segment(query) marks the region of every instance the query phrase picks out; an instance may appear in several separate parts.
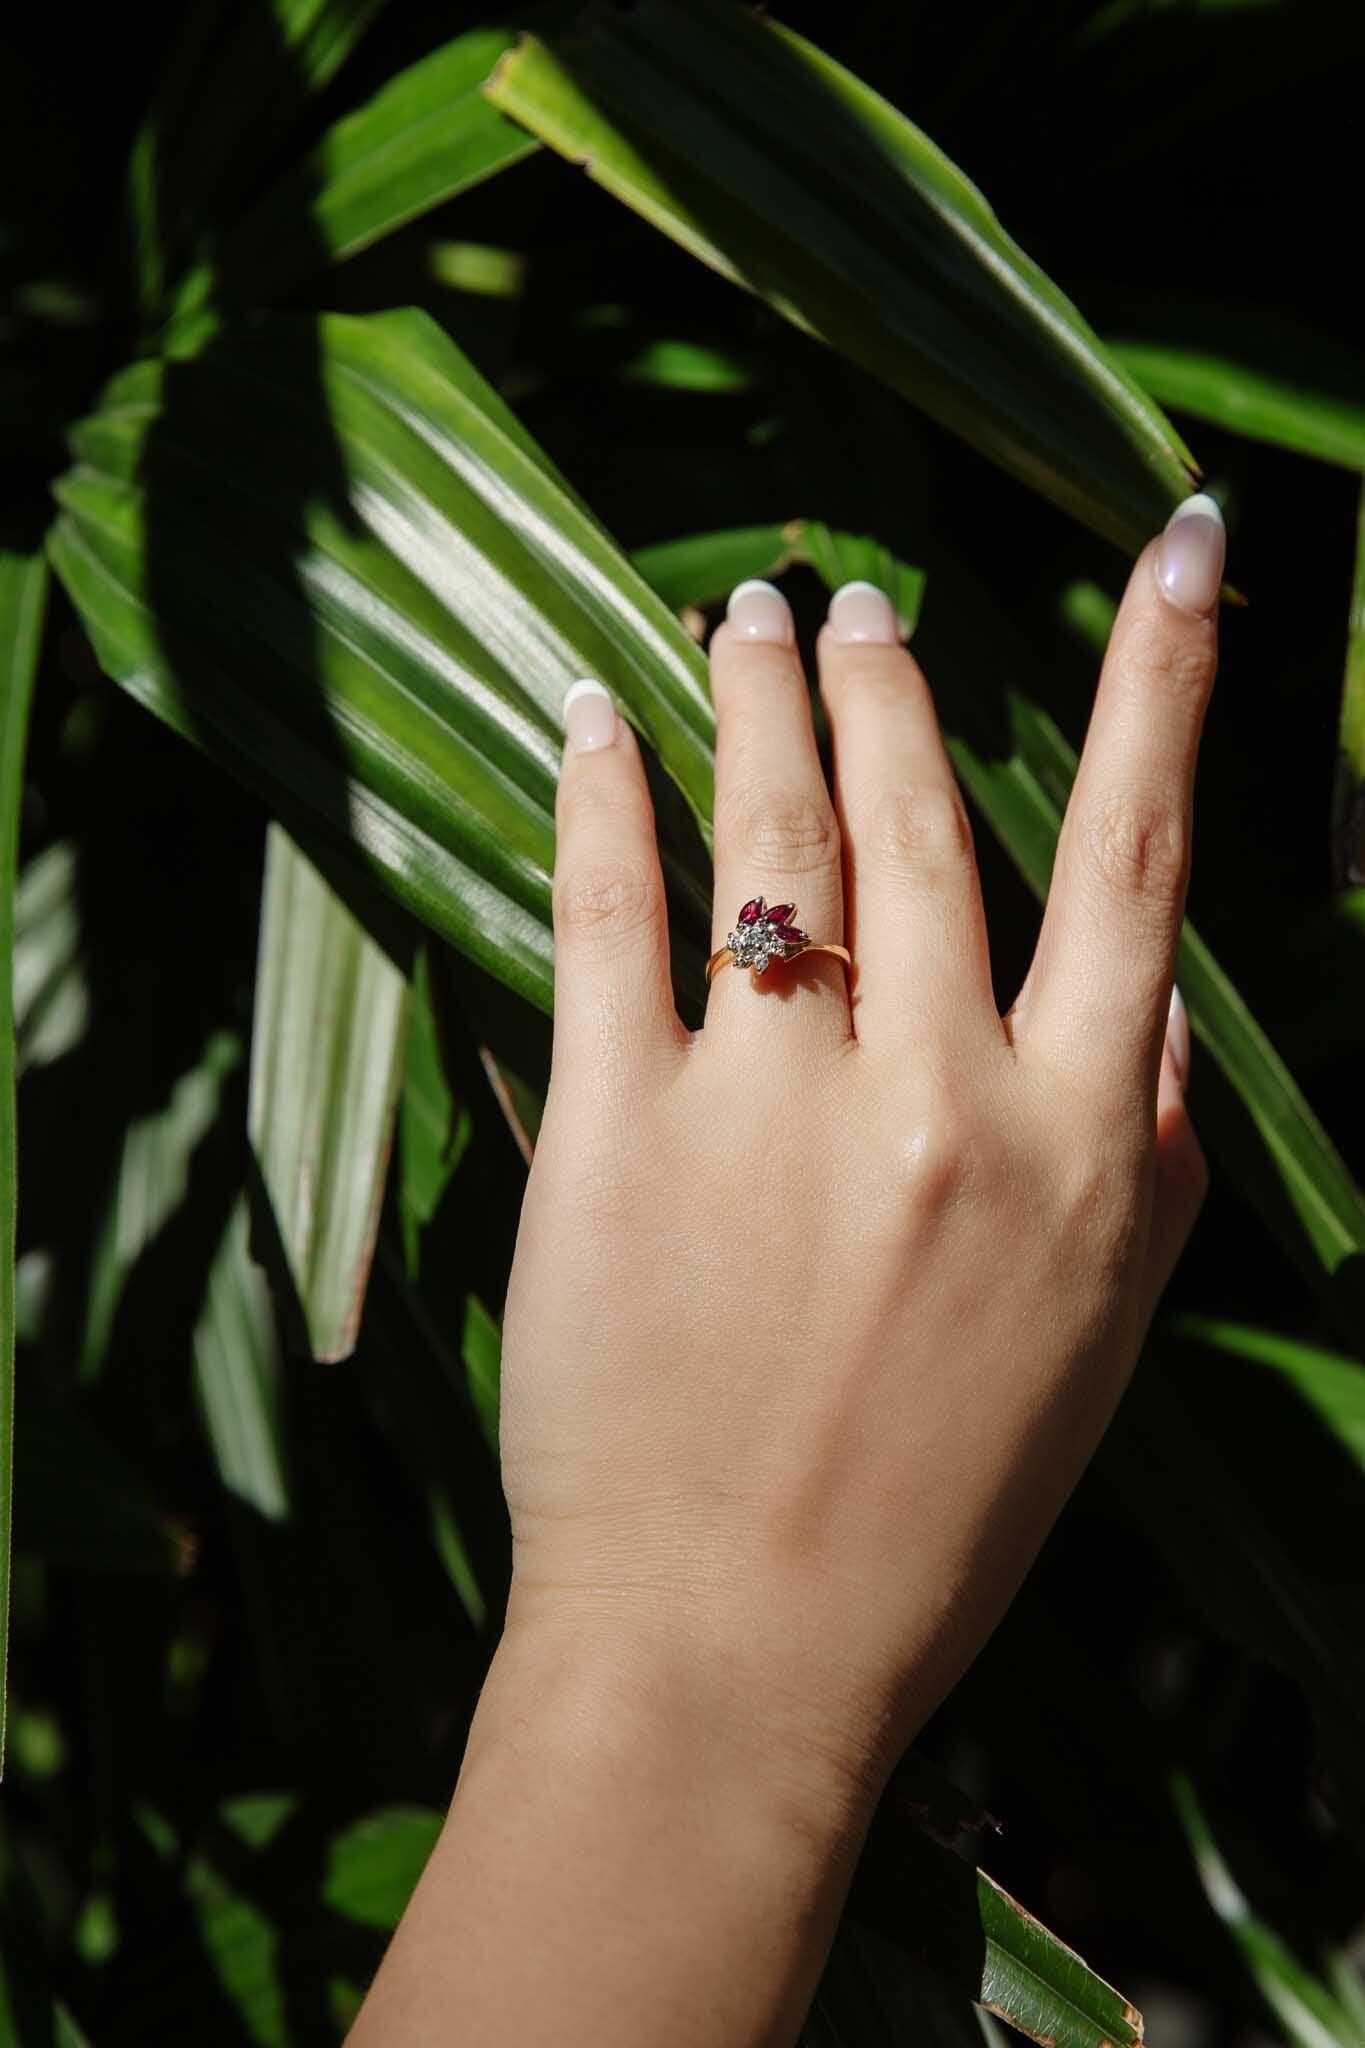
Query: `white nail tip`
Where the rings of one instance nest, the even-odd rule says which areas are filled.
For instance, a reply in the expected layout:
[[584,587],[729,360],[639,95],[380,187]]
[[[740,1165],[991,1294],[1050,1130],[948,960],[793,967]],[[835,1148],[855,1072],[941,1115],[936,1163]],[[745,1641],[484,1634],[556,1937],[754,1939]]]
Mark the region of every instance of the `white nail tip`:
[[856,594],[867,595],[882,599],[889,603],[886,592],[879,586],[867,580],[855,580],[844,584],[837,589],[830,600],[830,611],[845,597]]
[[1209,493],[1198,493],[1191,496],[1175,509],[1168,521],[1168,528],[1187,516],[1202,516],[1214,519],[1220,527],[1224,525],[1223,514],[1217,500]]
[[773,597],[785,603],[782,593],[772,583],[762,579],[748,579],[737,585],[731,593],[727,605],[727,616],[731,613],[738,602],[750,595],[761,594]]
[[610,699],[610,693],[601,682],[593,678],[584,678],[574,682],[565,693],[561,709],[565,714],[573,703],[584,697],[594,695]]

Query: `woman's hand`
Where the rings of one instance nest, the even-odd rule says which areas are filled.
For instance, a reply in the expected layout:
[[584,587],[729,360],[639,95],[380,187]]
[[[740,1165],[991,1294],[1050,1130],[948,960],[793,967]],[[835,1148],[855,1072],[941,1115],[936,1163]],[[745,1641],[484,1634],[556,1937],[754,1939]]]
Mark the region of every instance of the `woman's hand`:
[[[627,1786],[658,1822],[625,1858],[624,1906],[645,1919],[581,2014],[594,2040],[634,2041],[787,2039],[808,1993],[856,1836],[895,1757],[990,1633],[1107,1424],[1203,1192],[1203,1165],[1181,1101],[1189,1039],[1171,985],[1187,877],[1195,751],[1214,671],[1223,528],[1210,499],[1196,498],[1138,560],[1111,640],[1034,963],[1009,1013],[996,1008],[972,838],[925,683],[880,594],[856,584],[836,596],[818,646],[819,683],[834,738],[834,795],[825,786],[787,604],[767,585],[742,586],[711,648],[717,717],[715,947],[723,946],[745,899],[791,902],[810,937],[850,947],[852,974],[828,954],[716,975],[702,1032],[685,1031],[672,1006],[664,896],[649,799],[634,736],[599,689],[573,692],[559,808],[553,1084],[527,1195],[505,1324],[502,1453],[516,1551],[508,1634],[470,1749],[476,1808],[480,1752],[545,1758],[544,1782]],[[690,1916],[704,1954],[716,1952],[706,1897],[738,1857],[767,1906],[744,1937],[752,1959],[778,1911],[760,1880],[758,1808],[777,1816],[797,1907],[755,2003],[722,1997],[715,2029],[666,2031],[671,1936],[651,1947],[639,1890],[685,1868],[699,1813],[714,1812],[724,1855],[700,1844]],[[545,2029],[506,2038],[576,2041],[573,1991],[552,1970]],[[688,1797],[669,1807],[671,1770]]]
[[[701,1033],[682,1029],[671,998],[664,898],[649,801],[634,737],[601,693],[575,699],[561,789],[556,887],[557,999],[553,1084],[524,1212],[505,1329],[503,1462],[515,1540],[514,1617],[572,1616],[574,1627],[631,1641],[661,1636],[753,1692],[762,1724],[875,1777],[975,1653],[1013,1592],[1110,1417],[1201,1194],[1202,1168],[1180,1098],[1181,1050],[1162,1061],[1186,881],[1195,750],[1213,672],[1223,533],[1201,497],[1138,562],[1109,649],[1035,962],[1009,1014],[997,1012],[971,833],[925,683],[880,593],[856,586],[836,597],[818,645],[819,680],[834,740],[834,798],[826,790],[786,602],[767,586],[742,587],[711,647],[718,729],[713,946],[722,947],[745,899],[793,900],[811,938],[848,942],[854,971],[828,956],[717,974]],[[1177,551],[1187,577],[1181,609],[1164,592],[1158,565]]]

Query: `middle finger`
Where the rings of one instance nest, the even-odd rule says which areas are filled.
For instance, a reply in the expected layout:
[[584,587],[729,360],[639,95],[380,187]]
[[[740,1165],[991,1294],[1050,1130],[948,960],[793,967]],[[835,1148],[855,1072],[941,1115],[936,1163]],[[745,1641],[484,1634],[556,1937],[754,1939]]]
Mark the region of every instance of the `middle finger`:
[[[817,942],[841,943],[843,923],[839,828],[815,742],[809,691],[798,654],[790,609],[774,586],[753,581],[738,586],[711,644],[711,675],[717,718],[713,948],[723,947],[743,905],[760,896],[770,906],[795,905],[787,917]],[[797,1029],[826,1043],[842,1043],[852,1036],[844,966],[834,956],[816,954],[788,962],[775,961],[760,977],[731,963],[717,974],[708,1001],[707,1022],[766,1030]]]

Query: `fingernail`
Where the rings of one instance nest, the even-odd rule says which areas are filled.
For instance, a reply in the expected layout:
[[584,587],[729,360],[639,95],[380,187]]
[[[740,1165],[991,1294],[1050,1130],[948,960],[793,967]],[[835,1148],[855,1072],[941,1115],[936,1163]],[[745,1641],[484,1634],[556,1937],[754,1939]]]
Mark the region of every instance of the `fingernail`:
[[1173,986],[1166,1033],[1166,1045],[1183,1090],[1187,1085],[1191,1059],[1191,1036],[1188,1014],[1178,986]]
[[740,583],[731,594],[727,608],[727,619],[737,635],[747,640],[777,644],[791,644],[794,639],[792,615],[787,601],[780,591],[766,581],[752,579]]
[[586,678],[572,683],[563,700],[566,749],[573,752],[602,749],[613,744],[617,735],[617,714],[608,691],[596,679]]
[[828,624],[833,639],[840,644],[869,643],[892,645],[900,641],[898,621],[890,599],[878,587],[867,581],[853,581],[844,585],[833,594],[828,611]]
[[1205,492],[1190,496],[1171,516],[1161,540],[1156,559],[1157,579],[1164,596],[1178,609],[1201,617],[1213,613],[1222,583],[1226,539],[1223,518],[1217,502]]

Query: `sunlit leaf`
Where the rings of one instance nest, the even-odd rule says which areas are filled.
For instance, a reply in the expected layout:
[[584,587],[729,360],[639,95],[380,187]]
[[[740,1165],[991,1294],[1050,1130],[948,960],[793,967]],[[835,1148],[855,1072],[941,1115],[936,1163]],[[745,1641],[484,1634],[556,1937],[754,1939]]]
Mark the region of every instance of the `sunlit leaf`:
[[[217,263],[237,296],[252,292],[266,297],[321,265],[350,257],[427,211],[536,151],[537,141],[493,107],[480,90],[494,63],[514,39],[507,30],[480,27],[458,37],[387,81],[373,99],[338,122],[295,170],[266,194],[229,239]],[[206,270],[188,281],[179,306],[184,311],[211,290],[215,273]]]
[[244,1197],[234,1206],[208,1274],[205,1295],[193,1336],[195,1390],[218,1475],[226,1490],[272,1521],[289,1512],[286,1462],[281,1419],[280,1360],[275,1309],[264,1272],[250,1254],[248,1206]]
[[420,1807],[394,1807],[369,1815],[342,1832],[330,1843],[322,1890],[323,1901],[333,1909],[365,1925],[389,1932],[397,1923],[439,1837],[442,1823],[440,1814]]
[[1133,2006],[989,1877],[912,1827],[893,1826],[884,1815],[874,1825],[850,1898],[850,1913],[914,1964],[926,1966],[944,1986],[987,2008],[1038,2042],[1063,2048],[1137,2048],[1142,2040],[1142,2018]]
[[202,1060],[179,1079],[164,1106],[132,1121],[126,1131],[93,1251],[84,1328],[79,1354],[82,1377],[89,1379],[99,1375],[125,1284],[134,1265],[182,1204],[189,1187],[191,1162],[196,1149],[217,1120],[224,1081],[240,1062],[240,1045],[230,1033],[215,1033],[206,1047]]
[[[700,650],[545,462],[507,408],[423,315],[274,322],[185,363],[141,365],[114,382],[103,409],[76,434],[80,465],[59,487],[65,507],[53,554],[106,667],[141,701],[263,791],[285,819],[308,819],[381,878],[406,906],[520,992],[550,1007],[549,899],[562,695],[579,674],[603,676],[702,820],[710,816],[712,716]],[[234,560],[233,605],[216,602],[224,558]]]
[[499,65],[488,90],[495,103],[681,245],[881,377],[992,459],[1116,542],[1136,550],[1190,489],[1191,460],[1174,430],[1060,291],[1008,236],[982,195],[918,128],[861,81],[793,32],[717,0],[646,0],[629,10],[599,10],[564,32],[527,39]]
[[376,1236],[392,1139],[405,1020],[406,974],[371,936],[286,832],[274,825],[268,834],[252,1039],[249,1132],[282,1251],[315,1358],[332,1361],[347,1357],[354,1347]]
[[13,988],[16,1065],[18,1073],[57,1061],[82,1040],[88,1020],[89,996],[82,958],[82,942],[76,893],[77,851],[73,843],[61,840],[44,849],[25,868],[19,878],[14,907]]

